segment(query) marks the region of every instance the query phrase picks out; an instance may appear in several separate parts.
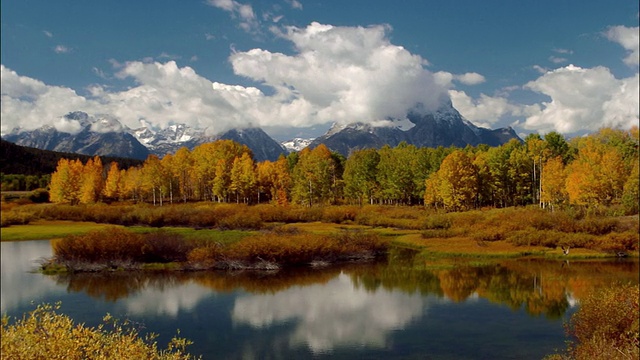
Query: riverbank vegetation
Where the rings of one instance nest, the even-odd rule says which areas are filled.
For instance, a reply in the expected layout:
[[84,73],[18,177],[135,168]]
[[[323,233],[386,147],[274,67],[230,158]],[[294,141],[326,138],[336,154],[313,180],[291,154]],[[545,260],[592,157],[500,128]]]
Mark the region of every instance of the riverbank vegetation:
[[142,336],[134,325],[127,321],[118,321],[107,314],[103,319],[103,323],[96,327],[88,327],[83,324],[76,324],[69,316],[59,313],[60,305],[42,304],[10,325],[10,319],[4,314],[2,318],[1,347],[2,358],[11,359],[127,359],[184,360],[197,358],[186,352],[186,347],[192,343],[184,338],[175,337],[171,340],[165,349],[159,349],[155,340],[157,336],[153,334]]
[[[589,212],[578,209],[552,212],[535,206],[450,212],[419,207],[375,206],[332,206],[318,207],[262,205],[222,204],[203,202],[159,207],[139,204],[93,204],[89,205],[41,204],[21,205],[3,204],[2,215],[2,240],[35,239],[56,238],[74,234],[82,234],[109,224],[128,228],[141,233],[158,227],[190,237],[210,238],[217,241],[226,234],[252,234],[258,231],[263,237],[270,231],[286,231],[280,236],[291,237],[300,235],[285,229],[295,228],[318,235],[328,235],[338,232],[341,227],[351,227],[375,233],[398,244],[445,255],[469,254],[510,256],[535,255],[562,255],[562,247],[569,255],[594,256],[598,254],[614,256],[637,255],[639,244],[639,224],[637,216],[612,216],[607,208]],[[32,222],[34,225],[17,225]]]
[[12,227],[38,222],[72,221],[133,227],[176,227],[225,231],[262,231],[261,237],[270,238],[265,233],[284,224],[322,223],[311,235],[288,233],[282,236],[304,241],[299,237],[334,236],[336,225],[365,227],[364,231],[392,239],[395,243],[445,255],[480,254],[511,256],[556,254],[588,256],[599,254],[626,256],[638,252],[638,131],[637,127],[627,131],[608,129],[568,142],[556,132],[544,136],[530,135],[523,142],[513,141],[496,148],[485,147],[421,149],[406,144],[354,152],[346,159],[322,146],[293,153],[274,162],[255,163],[248,147],[226,140],[201,145],[192,151],[185,148],[161,158],[150,156],[142,165],[121,169],[116,161],[104,167],[99,157],[85,161],[61,159],[52,177],[49,192],[51,203],[35,204],[28,200],[2,203],[1,222],[4,237],[10,238],[15,232]]
[[300,231],[294,228],[283,228],[279,227],[252,235],[248,234],[241,240],[216,241],[191,238],[186,238],[179,233],[164,231],[155,231],[144,233],[136,233],[123,228],[113,227],[102,230],[93,231],[83,235],[74,235],[52,241],[54,257],[42,264],[42,268],[45,272],[68,271],[95,271],[125,269],[168,269],[191,270],[214,269],[254,269],[275,270],[284,266],[319,265],[347,261],[371,260],[385,253],[389,243],[375,233],[361,230],[349,230],[345,229],[329,234],[317,234]]
[[580,310],[572,316],[570,323],[567,329],[567,335],[572,339],[565,353],[553,355],[545,358],[549,360],[587,359],[599,360],[626,359],[638,359],[640,355],[640,307],[639,302],[640,294],[639,285],[618,285],[596,291],[582,301]]

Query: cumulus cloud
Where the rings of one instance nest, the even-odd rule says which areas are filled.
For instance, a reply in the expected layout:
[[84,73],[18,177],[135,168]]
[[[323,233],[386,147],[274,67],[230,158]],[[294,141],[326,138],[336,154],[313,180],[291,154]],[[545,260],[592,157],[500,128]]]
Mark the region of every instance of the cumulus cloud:
[[247,4],[243,4],[234,0],[207,0],[207,4],[214,7],[219,8],[228,12],[231,13],[232,17],[239,19],[240,23],[239,26],[244,30],[248,32],[255,31],[259,25],[255,14],[251,5]]
[[465,118],[473,123],[477,126],[490,128],[504,116],[516,116],[521,114],[522,110],[521,106],[510,103],[506,97],[493,97],[483,94],[477,99],[473,99],[463,91],[451,90],[449,92],[453,105]]
[[232,54],[230,58],[235,73],[259,82],[276,90],[275,98],[284,103],[297,103],[296,107],[313,110],[301,120],[307,125],[330,122],[349,123],[358,121],[368,123],[391,117],[404,119],[408,110],[420,104],[429,109],[437,107],[446,96],[446,88],[437,83],[433,74],[424,68],[426,61],[419,56],[412,54],[402,47],[391,44],[387,38],[388,26],[354,27],[337,27],[314,22],[305,28],[289,27],[282,33],[283,37],[293,43],[297,54],[289,55],[257,49]]
[[540,104],[539,111],[526,118],[523,125],[525,129],[538,130],[542,132],[555,131],[562,133],[572,133],[584,130],[593,131],[603,126],[628,128],[638,123],[638,73],[633,77],[625,79],[616,79],[608,68],[598,67],[586,69],[570,65],[546,73],[537,79],[526,84],[525,88],[548,96],[551,100]]
[[0,78],[1,100],[0,115],[2,119],[1,132],[5,134],[14,128],[20,126],[26,129],[34,129],[46,125],[52,125],[62,130],[69,130],[74,133],[75,126],[62,121],[54,122],[58,117],[75,110],[92,108],[87,99],[77,94],[74,90],[67,88],[47,85],[40,81],[22,76],[0,64]]
[[625,57],[623,61],[630,66],[638,66],[640,62],[640,37],[639,32],[640,28],[638,27],[612,26],[605,32],[605,36],[610,40],[616,42],[626,49],[628,53],[627,57]]
[[[527,105],[512,103],[508,94],[481,95],[475,99],[455,88],[454,84],[477,85],[487,80],[479,73],[453,74],[445,71],[431,72],[427,60],[391,43],[388,35],[392,28],[385,25],[365,27],[343,27],[314,23],[305,27],[279,27],[276,34],[292,44],[292,53],[286,54],[258,48],[242,51],[233,50],[229,60],[235,73],[258,83],[258,87],[234,85],[211,81],[199,75],[190,66],[179,67],[175,61],[158,62],[153,59],[129,62],[111,61],[115,74],[94,68],[96,75],[103,78],[133,80],[135,85],[125,90],[117,91],[98,85],[90,87],[86,97],[69,88],[47,85],[40,81],[18,74],[2,65],[1,71],[2,105],[0,109],[3,135],[18,125],[30,130],[48,124],[69,132],[78,131],[78,123],[61,117],[72,111],[82,111],[92,114],[111,114],[131,129],[139,127],[142,120],[161,128],[177,123],[182,123],[217,133],[233,128],[256,126],[268,128],[325,126],[333,122],[344,124],[356,122],[379,124],[389,118],[402,119],[419,104],[424,110],[433,110],[450,98],[462,115],[479,126],[496,126],[508,118],[523,117],[520,123],[524,130],[571,132],[597,129],[602,126],[616,126],[627,127],[638,122],[638,75],[627,79],[616,79],[606,67],[585,69],[571,65],[554,70],[535,66],[540,73],[538,78],[518,88],[532,91],[548,97],[548,101]],[[619,43],[637,58],[637,46],[627,41],[633,36],[623,26],[608,29],[609,38]],[[210,4],[240,14],[239,3],[232,0],[210,0]],[[569,50],[556,50],[555,54],[570,54]]]
[[468,85],[475,85],[483,83],[487,80],[485,78],[483,75],[473,72],[454,76],[455,79],[463,84]]

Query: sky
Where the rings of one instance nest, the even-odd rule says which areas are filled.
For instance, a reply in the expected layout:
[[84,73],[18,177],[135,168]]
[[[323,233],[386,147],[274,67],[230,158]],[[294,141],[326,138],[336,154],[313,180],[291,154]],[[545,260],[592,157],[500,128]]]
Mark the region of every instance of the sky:
[[233,128],[259,126],[280,142],[295,137],[314,137],[323,134],[333,123],[346,124],[356,122],[384,125],[388,119],[404,119],[410,110],[432,111],[448,101],[473,124],[493,129],[510,125],[518,134],[558,132],[569,137],[583,135],[605,126],[627,129],[639,122],[639,5],[637,0],[546,0],[534,1],[462,0],[440,1],[414,0],[352,0],[348,1],[292,0],[164,0],[145,1],[4,0],[0,3],[1,131],[4,135],[17,126],[30,130],[47,124],[70,133],[78,131],[79,125],[62,117],[72,111],[112,115],[132,129],[145,123],[157,129],[182,123],[217,133]]

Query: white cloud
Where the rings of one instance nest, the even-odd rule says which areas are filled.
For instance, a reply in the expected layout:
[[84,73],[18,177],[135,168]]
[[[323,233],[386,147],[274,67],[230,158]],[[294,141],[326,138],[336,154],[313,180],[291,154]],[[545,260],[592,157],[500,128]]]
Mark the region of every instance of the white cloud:
[[299,1],[295,0],[284,0],[294,9],[302,10],[303,8],[303,6]]
[[76,94],[72,89],[47,85],[40,81],[20,75],[0,64],[0,82],[1,96],[0,117],[2,118],[1,133],[4,134],[14,128],[20,126],[26,129],[34,129],[46,125],[54,125],[59,128],[73,131],[74,126],[60,121],[54,123],[58,117],[72,111],[85,109],[90,110],[91,106],[85,98]]
[[548,59],[552,62],[556,64],[565,63],[569,60],[568,59],[563,57],[550,56]]
[[52,38],[53,37],[53,33],[49,31],[45,30],[43,30],[44,35],[49,38]]
[[[305,28],[289,27],[281,34],[294,45],[295,53],[290,55],[259,49],[232,53],[230,61],[236,74],[247,77],[275,90],[273,95],[266,96],[259,88],[229,85],[211,81],[199,75],[190,67],[178,67],[174,61],[156,62],[152,59],[123,63],[112,61],[116,78],[135,80],[136,86],[123,91],[114,91],[98,86],[90,87],[91,98],[86,99],[67,88],[48,86],[36,80],[19,75],[8,69],[2,67],[2,129],[3,133],[20,124],[34,128],[58,118],[71,111],[83,111],[94,114],[113,114],[124,124],[132,128],[138,127],[142,118],[158,127],[165,127],[172,123],[182,123],[216,132],[238,127],[257,126],[269,127],[280,126],[307,127],[337,122],[345,124],[354,122],[377,123],[390,117],[401,119],[419,103],[427,110],[437,108],[448,95],[451,77],[435,75],[424,68],[426,60],[390,43],[387,37],[389,26],[355,27],[338,27],[314,23]],[[480,81],[480,75],[471,73],[461,77],[468,82]],[[97,69],[97,76],[109,76]]]
[[473,99],[464,92],[450,89],[449,93],[454,107],[468,120],[480,127],[492,128],[495,123],[505,116],[513,116],[521,114],[521,106],[509,103],[508,99],[504,97],[491,97],[484,94],[480,95],[479,99]]
[[297,52],[294,56],[257,49],[232,54],[230,60],[236,73],[262,83],[275,89],[277,93],[275,98],[282,102],[300,102],[300,109],[313,108],[310,114],[298,114],[296,122],[307,125],[331,122],[349,123],[359,121],[368,123],[391,117],[404,118],[408,110],[421,102],[428,110],[437,107],[446,93],[445,88],[437,84],[434,75],[423,67],[427,62],[419,56],[410,53],[402,47],[391,44],[387,37],[388,26],[356,27],[339,27],[314,23],[305,28],[289,27],[281,35],[293,43]]
[[623,61],[630,66],[638,66],[640,62],[640,42],[639,27],[612,26],[605,32],[605,36],[610,40],[618,43],[628,51],[628,54]]
[[638,124],[638,110],[639,106],[638,95],[638,75],[627,79],[616,79],[608,68],[602,67],[586,69],[570,65],[546,73],[537,79],[526,84],[525,88],[549,96],[550,101],[541,103],[538,111],[526,118],[523,128],[545,132],[554,130],[563,133],[572,133],[584,130],[593,131],[605,126],[628,128]]
[[573,50],[560,48],[554,48],[553,51],[560,54],[573,54],[574,52]]
[[533,65],[533,67],[532,68],[538,72],[538,73],[543,74],[549,71],[549,69],[541,66],[539,65]]
[[466,85],[475,85],[483,83],[487,80],[485,78],[483,75],[473,72],[454,76],[455,80],[456,80]]
[[[524,105],[512,103],[508,94],[481,95],[475,99],[454,88],[454,82],[472,86],[487,80],[478,73],[453,74],[445,71],[429,72],[427,60],[391,43],[388,36],[390,26],[343,27],[313,23],[306,27],[281,27],[273,32],[292,44],[293,53],[285,54],[257,48],[246,51],[233,50],[229,58],[234,72],[273,90],[273,94],[267,95],[257,88],[225,84],[214,82],[199,75],[190,67],[179,67],[174,61],[158,62],[151,58],[140,61],[121,63],[110,59],[116,78],[133,80],[137,85],[122,91],[116,91],[97,85],[87,89],[91,95],[85,98],[69,88],[47,85],[35,79],[19,75],[2,65],[2,134],[17,126],[32,129],[48,124],[74,132],[77,124],[60,120],[62,116],[72,111],[114,115],[125,125],[135,129],[142,119],[159,127],[165,127],[173,123],[181,123],[218,132],[238,127],[259,126],[268,128],[325,126],[333,122],[345,124],[359,121],[374,124],[391,117],[401,119],[419,103],[427,110],[433,110],[450,97],[454,105],[466,118],[480,126],[493,126],[520,116],[522,129],[568,133],[584,130],[596,130],[602,126],[629,126],[638,122],[638,75],[627,79],[616,79],[606,67],[584,69],[571,65],[554,70],[533,66],[542,75],[526,84],[524,88],[549,97],[548,101],[537,104]],[[632,36],[622,26],[608,30],[610,38],[624,46],[632,54],[638,50],[626,41]],[[211,0],[210,4],[240,13],[239,2]],[[113,79],[113,75],[95,67],[96,76]],[[556,53],[571,53],[557,48]]]
[[57,54],[62,54],[67,53],[71,51],[71,49],[66,46],[62,45],[58,45],[54,47],[54,52],[59,53]]
[[251,32],[256,31],[259,25],[255,14],[251,5],[247,4],[243,4],[234,0],[207,0],[207,4],[214,7],[219,8],[228,12],[231,13],[232,17],[240,20],[239,26],[247,32]]

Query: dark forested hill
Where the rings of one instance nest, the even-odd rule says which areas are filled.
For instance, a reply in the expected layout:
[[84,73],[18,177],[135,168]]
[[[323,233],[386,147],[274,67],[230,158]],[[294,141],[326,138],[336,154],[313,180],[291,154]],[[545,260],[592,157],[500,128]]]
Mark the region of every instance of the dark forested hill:
[[[39,175],[50,174],[54,172],[58,162],[61,158],[76,159],[86,162],[91,156],[72,153],[66,153],[44,150],[21,146],[4,140],[0,140],[0,172],[7,174]],[[101,156],[102,163],[106,165],[113,161],[117,162],[120,168],[125,168],[142,164],[141,160],[122,158]]]

